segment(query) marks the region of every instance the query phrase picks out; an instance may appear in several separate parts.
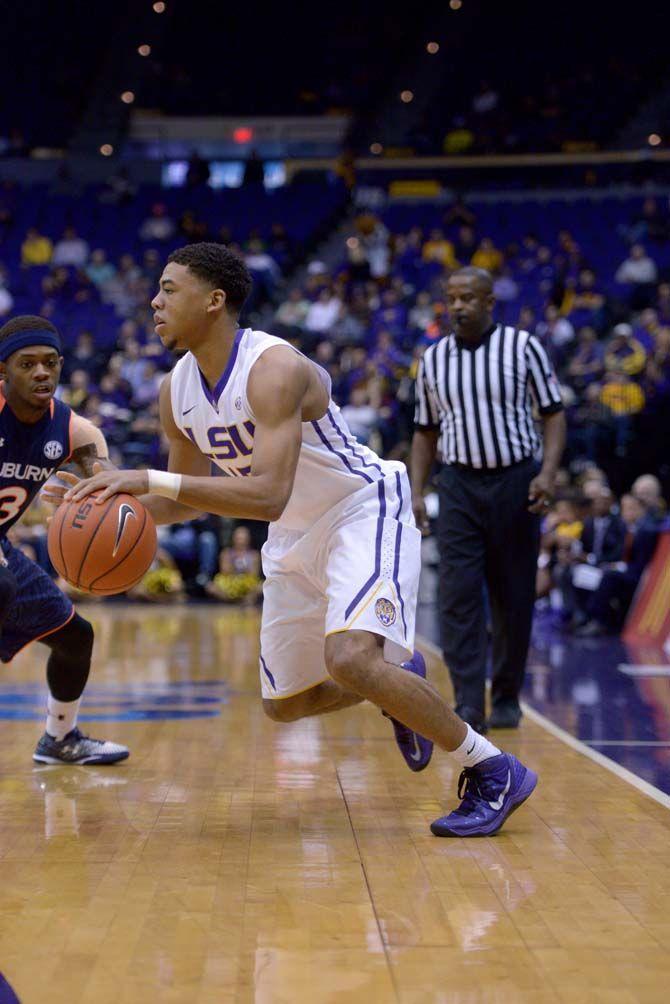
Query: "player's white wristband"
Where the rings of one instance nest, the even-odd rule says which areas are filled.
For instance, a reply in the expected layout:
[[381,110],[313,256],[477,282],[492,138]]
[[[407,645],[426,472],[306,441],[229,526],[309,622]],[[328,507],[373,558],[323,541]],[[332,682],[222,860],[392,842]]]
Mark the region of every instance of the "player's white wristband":
[[174,473],[148,469],[148,486],[150,494],[156,494],[176,501],[180,491],[182,479],[182,475]]

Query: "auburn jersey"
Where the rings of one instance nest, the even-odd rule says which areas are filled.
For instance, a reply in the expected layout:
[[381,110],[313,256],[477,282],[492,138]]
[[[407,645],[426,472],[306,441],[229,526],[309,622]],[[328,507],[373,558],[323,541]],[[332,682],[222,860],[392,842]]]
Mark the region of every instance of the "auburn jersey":
[[72,410],[60,401],[53,399],[48,410],[37,423],[31,424],[19,421],[5,400],[3,383],[0,383],[0,540],[4,538],[8,530],[20,517],[29,506],[46,481],[69,459],[71,452],[71,432]]

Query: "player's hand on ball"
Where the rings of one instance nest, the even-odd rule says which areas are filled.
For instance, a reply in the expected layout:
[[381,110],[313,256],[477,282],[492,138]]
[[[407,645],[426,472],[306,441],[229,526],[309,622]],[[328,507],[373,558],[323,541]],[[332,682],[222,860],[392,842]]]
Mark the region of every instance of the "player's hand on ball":
[[[57,474],[58,480],[66,482],[65,485],[54,483],[47,483],[40,496],[41,500],[57,509],[65,500],[66,493],[74,486],[78,484],[80,479],[69,472],[62,471]],[[50,516],[46,522],[50,522]]]
[[64,501],[78,501],[95,492],[100,493],[95,500],[96,504],[102,504],[114,494],[125,493],[136,496],[148,493],[149,487],[148,471],[108,470],[100,470],[91,477],[79,481],[64,494]]

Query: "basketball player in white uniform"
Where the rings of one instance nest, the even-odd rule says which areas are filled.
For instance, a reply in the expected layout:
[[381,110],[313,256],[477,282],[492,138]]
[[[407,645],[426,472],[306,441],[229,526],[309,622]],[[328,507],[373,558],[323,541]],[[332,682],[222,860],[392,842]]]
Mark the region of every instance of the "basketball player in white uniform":
[[[450,752],[463,767],[464,796],[458,809],[431,824],[433,832],[443,837],[493,834],[535,788],[536,774],[463,723],[426,680],[422,656],[413,653],[415,613],[420,565],[420,534],[414,523],[407,473],[402,463],[384,461],[354,439],[331,395],[328,374],[278,337],[238,327],[238,316],[252,284],[244,261],[221,244],[192,244],[170,255],[152,304],[157,334],[170,350],[186,352],[163,383],[160,396],[161,423],[170,443],[169,471],[102,471],[70,488],[66,497],[78,499],[101,489],[100,501],[121,490],[140,496],[159,524],[191,519],[201,512],[270,522],[269,537],[263,549],[264,597],[261,633],[260,678],[265,711],[274,721],[290,721],[370,700],[391,719],[401,751],[412,770],[424,769],[435,744]],[[211,477],[212,462],[227,476]]]

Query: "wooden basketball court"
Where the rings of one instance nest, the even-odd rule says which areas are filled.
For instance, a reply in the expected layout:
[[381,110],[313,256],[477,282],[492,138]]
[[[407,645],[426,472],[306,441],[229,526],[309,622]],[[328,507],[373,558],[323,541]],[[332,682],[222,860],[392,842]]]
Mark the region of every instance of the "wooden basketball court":
[[[292,725],[275,725],[263,716],[258,695],[258,614],[212,607],[170,608],[103,605],[87,608],[98,632],[96,659],[85,706],[84,731],[130,744],[131,759],[109,768],[39,767],[30,758],[43,726],[45,649],[33,645],[0,673],[0,971],[23,1004],[80,1004],[325,1004],[329,1002],[435,1004],[587,1004],[666,1004],[670,982],[670,811],[526,719],[503,743],[540,772],[539,790],[498,837],[481,840],[440,840],[430,835],[429,822],[455,804],[458,770],[439,752],[423,775],[410,774],[395,747],[389,723],[370,705]],[[447,674],[432,657],[431,679],[445,687]]]

